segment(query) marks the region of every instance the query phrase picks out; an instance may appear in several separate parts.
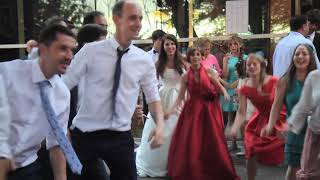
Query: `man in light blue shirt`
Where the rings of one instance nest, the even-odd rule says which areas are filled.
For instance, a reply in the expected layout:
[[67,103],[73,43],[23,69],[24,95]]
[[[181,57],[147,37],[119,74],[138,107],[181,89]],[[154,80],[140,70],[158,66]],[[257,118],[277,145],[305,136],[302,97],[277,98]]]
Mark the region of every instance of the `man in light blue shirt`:
[[11,153],[10,148],[8,143],[9,133],[9,127],[11,120],[9,113],[9,106],[7,100],[6,89],[4,88],[4,84],[1,74],[0,77],[0,126],[0,180],[5,180],[6,178],[6,174],[10,169],[10,163]]
[[67,133],[67,127],[69,112],[69,108],[70,94],[67,87],[59,76],[59,74],[64,74],[73,57],[73,51],[76,46],[76,42],[75,37],[71,31],[60,25],[51,25],[42,30],[39,37],[39,50],[40,54],[39,58],[27,61],[17,60],[8,62],[0,63],[0,74],[3,78],[3,87],[10,90],[7,92],[9,111],[12,120],[10,125],[8,141],[16,170],[11,171],[8,175],[8,180],[43,180],[42,173],[39,163],[37,153],[41,146],[42,141],[46,138],[46,146],[49,151],[49,155],[54,179],[59,180],[66,180],[66,162],[65,157],[47,117],[40,93],[39,83],[48,82],[47,94],[54,112],[57,118],[57,121],[65,134]]
[[297,16],[290,19],[290,26],[291,32],[278,43],[274,52],[273,59],[273,75],[279,77],[283,76],[286,72],[288,68],[291,63],[295,48],[300,44],[308,44],[313,47],[314,50],[314,54],[316,61],[318,69],[320,69],[320,65],[319,62],[314,45],[313,44],[309,39],[305,38],[309,33],[309,23],[307,17],[308,16]]

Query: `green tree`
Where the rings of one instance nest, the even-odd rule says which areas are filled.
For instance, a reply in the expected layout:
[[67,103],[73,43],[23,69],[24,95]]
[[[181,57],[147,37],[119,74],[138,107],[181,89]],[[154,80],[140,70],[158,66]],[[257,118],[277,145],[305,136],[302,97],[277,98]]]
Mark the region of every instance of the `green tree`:
[[[189,5],[187,0],[157,0],[157,5],[161,8],[169,10],[172,12],[172,20],[175,27],[180,38],[181,37],[188,37],[189,25],[188,9],[188,5]],[[195,9],[199,9],[201,10],[199,16],[199,17],[196,21],[196,22],[200,21],[209,17],[212,19],[214,19],[221,15],[225,15],[225,0],[195,0],[193,5]],[[194,31],[194,35],[197,37],[195,29]]]
[[34,32],[35,36],[39,33],[39,31],[43,28],[45,20],[53,16],[57,16],[62,17],[69,21],[73,22],[76,26],[80,26],[82,22],[83,15],[87,12],[93,9],[86,5],[86,0],[34,0],[32,1],[33,5],[33,11],[35,28],[33,34]]

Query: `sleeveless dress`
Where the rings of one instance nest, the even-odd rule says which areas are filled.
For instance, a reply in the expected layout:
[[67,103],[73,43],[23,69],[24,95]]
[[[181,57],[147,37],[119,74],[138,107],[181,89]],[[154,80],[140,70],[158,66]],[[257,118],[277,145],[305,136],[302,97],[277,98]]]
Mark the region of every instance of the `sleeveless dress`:
[[[222,107],[223,112],[233,112],[237,111],[237,109],[236,105],[234,101],[237,97],[233,97],[237,95],[236,94],[234,89],[230,89],[226,88],[226,89],[228,93],[231,98],[231,100],[229,101],[225,101],[224,98],[221,97]],[[239,60],[239,58],[234,56],[231,56],[228,61],[228,65],[229,73],[228,78],[226,82],[227,82],[230,84],[234,83],[238,78],[236,74],[236,67],[235,67]],[[243,55],[243,60],[245,60],[247,59],[247,55]]]
[[[141,143],[137,151],[136,158],[136,163],[138,174],[144,174],[151,177],[160,177],[167,176],[167,171],[168,153],[172,135],[178,119],[179,114],[172,114],[167,121],[165,119],[165,125],[164,136],[165,140],[164,144],[159,147],[155,149],[151,149],[150,144],[152,142],[148,142],[148,139],[151,132],[156,126],[152,117],[148,115],[149,119],[147,120],[143,130],[142,136]],[[161,104],[164,112],[167,112],[173,105],[178,96],[180,86],[180,82],[181,76],[176,70],[167,68],[164,72],[162,79],[161,77],[162,86],[159,92],[161,100]]]
[[[288,132],[288,137],[287,141],[285,145],[285,163],[294,167],[300,167],[301,154],[302,154],[303,147],[304,141],[307,125],[307,123],[305,123],[305,127],[304,128],[301,132],[300,134],[296,134],[291,131]],[[285,97],[285,101],[287,117],[288,119],[291,114],[291,112],[294,106],[299,100],[302,90],[303,86],[303,82],[302,82],[295,79],[294,78],[293,83],[289,89],[288,90]]]
[[262,164],[271,165],[277,165],[283,162],[284,158],[284,140],[277,134],[285,129],[286,123],[285,125],[286,117],[285,106],[283,106],[279,119],[276,124],[273,132],[270,136],[264,137],[260,137],[261,130],[268,124],[271,108],[274,100],[275,94],[275,90],[278,78],[272,76],[269,81],[261,87],[262,93],[258,92],[256,88],[250,87],[245,85],[240,88],[239,93],[247,97],[252,103],[256,107],[256,111],[250,119],[245,129],[245,135],[244,139],[245,147],[245,155],[247,159],[254,156],[256,157],[258,162]]
[[239,178],[236,173],[232,160],[228,151],[224,134],[224,129],[222,113],[219,103],[218,92],[211,82],[204,67],[201,65],[199,72],[200,78],[199,82],[195,81],[194,71],[191,68],[188,72],[187,85],[189,96],[180,115],[172,140],[169,152],[168,169],[168,173],[171,180],[238,180]]

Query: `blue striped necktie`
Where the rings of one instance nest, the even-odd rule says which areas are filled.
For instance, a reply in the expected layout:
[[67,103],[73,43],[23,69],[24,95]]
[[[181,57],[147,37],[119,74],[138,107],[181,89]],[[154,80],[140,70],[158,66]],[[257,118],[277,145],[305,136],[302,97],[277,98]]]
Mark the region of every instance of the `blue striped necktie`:
[[50,103],[48,95],[47,88],[49,87],[49,83],[48,81],[44,81],[39,83],[40,90],[40,94],[44,111],[45,111],[48,121],[55,135],[60,147],[62,150],[66,158],[72,172],[81,175],[82,165],[75,152],[59,124],[57,120],[57,117]]

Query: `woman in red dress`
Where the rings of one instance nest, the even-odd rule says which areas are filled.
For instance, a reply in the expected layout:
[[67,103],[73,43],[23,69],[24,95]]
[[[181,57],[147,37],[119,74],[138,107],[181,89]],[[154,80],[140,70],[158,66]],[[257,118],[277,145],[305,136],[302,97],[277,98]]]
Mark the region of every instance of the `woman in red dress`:
[[268,123],[271,107],[273,103],[275,95],[275,90],[278,78],[266,74],[266,61],[260,55],[254,54],[250,54],[247,60],[246,65],[247,71],[249,78],[245,80],[245,84],[239,89],[239,108],[234,125],[232,127],[230,133],[231,137],[235,138],[238,130],[240,126],[245,119],[246,115],[246,103],[248,98],[257,109],[250,119],[245,129],[244,144],[245,142],[245,154],[247,161],[247,172],[248,180],[254,180],[256,175],[257,166],[257,162],[267,165],[279,165],[284,159],[284,139],[278,136],[279,132],[285,130],[285,126],[286,114],[283,106],[278,120],[271,135],[266,137],[266,136],[260,137],[261,131]]
[[[219,103],[218,92],[221,92],[228,101],[230,97],[218,80],[218,75],[212,69],[208,69],[201,65],[201,54],[198,48],[189,48],[187,54],[188,61],[191,62],[191,68],[187,73],[182,76],[180,92],[175,104],[170,111],[165,114],[165,119],[173,112],[177,111],[184,101],[187,96],[188,98],[185,103],[177,124],[172,140],[169,152],[168,167],[168,171],[169,177],[173,180],[238,180],[239,178],[236,173],[232,160],[229,154],[225,140],[222,113]],[[186,96],[186,90],[189,94]]]

